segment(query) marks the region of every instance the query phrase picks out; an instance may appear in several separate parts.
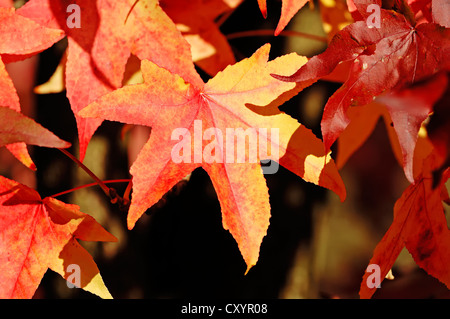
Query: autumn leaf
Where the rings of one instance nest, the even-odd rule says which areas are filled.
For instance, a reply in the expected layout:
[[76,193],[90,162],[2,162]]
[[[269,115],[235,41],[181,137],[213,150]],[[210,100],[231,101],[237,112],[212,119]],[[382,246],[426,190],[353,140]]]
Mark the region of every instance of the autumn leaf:
[[432,17],[434,22],[439,24],[447,28],[450,28],[450,3],[446,0],[433,0],[431,8],[432,12]]
[[[9,6],[5,1],[0,8],[0,107],[8,107],[16,111],[20,112],[20,103],[12,81],[5,68],[5,63],[21,60],[38,53],[46,49],[56,42],[61,39],[63,35],[61,31],[56,30],[43,27],[31,20],[15,14],[15,9]],[[26,166],[34,170],[35,166],[29,155],[25,143],[14,143],[7,146],[8,150]]]
[[48,268],[60,274],[66,280],[72,273],[67,270],[69,265],[78,265],[81,273],[80,284],[83,289],[104,298],[112,298],[104,284],[97,267],[91,256],[78,244],[77,239],[88,241],[116,241],[117,239],[106,231],[90,216],[80,212],[78,206],[63,203],[53,198],[49,197],[42,199],[36,191],[0,175],[0,298],[32,298],[41,280]]
[[[152,127],[152,133],[130,170],[133,177],[133,192],[128,218],[128,228],[132,228],[141,215],[177,183],[200,165],[209,174],[221,205],[223,226],[230,231],[237,242],[248,269],[257,263],[260,245],[269,225],[270,212],[268,192],[259,161],[272,158],[278,161],[274,151],[279,150],[279,163],[307,181],[334,190],[343,200],[345,191],[342,181],[329,154],[324,153],[323,145],[311,131],[287,115],[278,110],[279,105],[297,93],[312,82],[299,84],[277,81],[269,75],[276,70],[288,74],[291,70],[297,68],[306,62],[306,58],[294,54],[286,55],[267,63],[270,47],[266,44],[251,57],[226,68],[205,84],[192,83],[148,61],[143,61],[141,66],[145,84],[126,86],[102,97],[79,113],[83,116],[94,116],[104,119]],[[261,154],[261,143],[257,153],[246,143],[238,156],[245,156],[241,163],[236,159],[233,145],[231,157],[225,160],[226,143],[235,144],[234,136],[225,143],[226,129],[240,130],[247,133],[253,129],[260,143],[268,142],[266,152]],[[274,128],[279,134],[273,134]]]
[[223,70],[227,65],[236,63],[234,55],[226,37],[223,35],[214,21],[223,14],[226,14],[238,6],[243,0],[194,0],[190,1],[178,0],[161,0],[160,5],[166,14],[172,19],[191,47],[192,58],[194,62],[208,74],[214,76],[217,72]]
[[[25,16],[45,26],[64,30],[68,40],[68,50],[65,82],[67,90],[67,95],[76,118],[80,145],[80,159],[84,158],[87,146],[92,136],[102,121],[98,119],[86,119],[78,116],[79,111],[99,97],[121,86],[127,61],[132,53],[140,59],[148,59],[161,66],[179,74],[193,83],[201,83],[201,79],[195,71],[188,43],[183,38],[173,22],[163,11],[156,0],[129,0],[125,1],[105,0],[92,1],[88,0],[76,1],[54,0],[31,0],[18,10],[18,14]],[[76,4],[80,9],[80,28],[72,28],[67,25],[67,9],[70,4]]]
[[4,8],[0,7],[0,54],[4,63],[8,63],[21,60],[45,50],[63,37],[63,33],[59,30],[48,28],[40,25],[35,22],[16,13],[14,8]]
[[[328,150],[349,123],[346,113],[350,106],[365,105],[371,102],[374,98],[391,89],[396,90],[403,89],[410,85],[427,79],[442,70],[450,70],[450,65],[448,57],[450,52],[450,30],[433,23],[423,23],[414,27],[403,15],[390,10],[380,9],[381,28],[367,27],[366,21],[357,21],[336,34],[326,51],[310,59],[310,61],[291,76],[274,76],[280,80],[289,81],[297,81],[316,80],[330,73],[341,63],[347,61],[354,61],[347,81],[330,98],[325,107],[321,125],[325,145]],[[367,18],[367,2],[357,1],[355,4],[362,16]],[[381,5],[380,1],[371,1],[376,4]]]
[[430,140],[434,147],[435,151],[443,160],[441,166],[435,171],[434,182],[435,184],[439,182],[440,177],[443,171],[448,167],[450,167],[450,129],[449,131],[450,123],[450,84],[448,84],[445,92],[443,95],[435,105],[434,109],[426,128]]
[[350,120],[349,124],[339,137],[337,141],[338,143],[338,150],[336,160],[336,164],[339,170],[345,165],[348,160],[366,141],[372,133],[381,116],[388,121],[387,127],[390,127],[391,120],[388,112],[385,106],[375,102],[365,106],[356,106],[351,108],[347,111],[347,115]]
[[[18,96],[11,78],[9,76],[3,63],[0,54],[0,106],[8,107],[15,111],[20,112],[20,104]],[[21,162],[27,167],[33,170],[36,170],[36,167],[31,158],[29,154],[25,143],[19,142],[15,143],[6,145],[6,148]]]
[[[235,63],[235,58],[227,39],[221,32],[214,21],[220,16],[227,14],[240,4],[243,0],[198,0],[186,2],[182,0],[167,0],[159,2],[164,11],[174,22],[181,33],[190,46],[193,62],[210,75],[213,76],[228,65]],[[64,54],[55,72],[47,82],[35,88],[35,92],[41,94],[55,93],[62,92],[65,88],[64,77],[67,54]],[[191,14],[186,14],[187,10]]]
[[[380,279],[384,278],[393,265],[403,247],[406,247],[413,257],[416,263],[428,273],[438,279],[450,289],[450,274],[447,267],[450,262],[450,235],[442,203],[442,196],[446,181],[450,176],[448,168],[445,177],[437,188],[432,188],[432,172],[436,164],[432,154],[423,164],[424,171],[416,180],[416,184],[411,184],[397,201],[394,208],[394,219],[390,227],[374,251],[370,264],[377,264],[380,268]],[[371,272],[366,272],[361,283],[360,298],[370,298],[377,289],[367,284]]]
[[0,0],[0,7],[7,8],[12,8],[13,6],[13,1],[11,0]]
[[428,22],[432,22],[437,23],[448,28],[450,27],[450,3],[446,0],[408,0],[408,3],[415,14],[417,15],[421,12],[424,17]]
[[[338,150],[336,160],[336,164],[339,169],[343,167],[348,160],[365,142],[371,134],[381,117],[384,121],[393,153],[399,164],[406,170],[407,166],[410,174],[414,177],[422,172],[422,161],[433,151],[433,147],[427,136],[423,123],[415,133],[414,148],[408,151],[407,156],[410,167],[405,164],[405,159],[404,152],[399,141],[399,135],[395,129],[391,117],[390,112],[386,106],[381,104],[377,98],[373,103],[365,106],[357,106],[348,109],[347,114],[350,120],[350,123],[338,138]],[[410,132],[406,131],[401,134],[407,134]]]
[[3,146],[14,143],[23,142],[27,144],[45,147],[60,148],[65,148],[70,147],[70,143],[61,140],[52,133],[38,124],[36,122],[20,113],[6,107],[0,107],[0,147]]
[[[282,0],[281,16],[275,31],[274,33],[276,36],[280,34],[293,17],[309,0]],[[266,0],[258,0],[258,5],[265,19],[267,16],[267,9]]]
[[394,129],[397,134],[402,152],[403,158],[402,162],[407,179],[414,184],[413,163],[414,151],[416,146],[419,130],[422,124],[432,111],[434,105],[443,94],[447,87],[448,80],[446,73],[442,73],[429,80],[421,83],[416,84],[404,89],[388,93],[377,98],[378,102],[384,103],[387,107],[392,119]]
[[[414,158],[420,130],[425,120],[431,112],[435,104],[443,94],[448,82],[446,74],[438,74],[430,80],[416,84],[405,89],[391,92],[380,96],[371,104],[364,106],[352,107],[346,113],[350,121],[349,124],[339,137],[338,142],[339,150],[336,161],[339,168],[343,166],[347,160],[365,141],[373,130],[379,118],[383,117],[395,156],[404,169],[405,175],[410,182],[414,183],[416,167],[427,156],[419,156],[419,163]],[[426,154],[430,153],[432,147],[428,141],[420,141],[419,152]],[[383,104],[387,107],[382,107],[379,103]]]

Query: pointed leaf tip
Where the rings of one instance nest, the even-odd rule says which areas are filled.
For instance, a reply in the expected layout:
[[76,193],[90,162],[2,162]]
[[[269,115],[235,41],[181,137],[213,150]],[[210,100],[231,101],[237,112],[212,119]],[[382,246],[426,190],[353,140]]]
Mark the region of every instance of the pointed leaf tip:
[[266,0],[258,0],[258,4],[261,12],[265,20],[267,17],[267,9]]
[[293,76],[284,76],[276,74],[271,73],[270,75],[274,78],[281,81],[288,82],[296,82],[294,78],[293,80]]
[[63,141],[51,132],[43,127],[32,119],[18,112],[7,107],[0,107],[0,146],[3,146],[20,142],[25,142],[26,144],[35,145],[43,147],[56,148],[67,148],[71,146],[70,142]]

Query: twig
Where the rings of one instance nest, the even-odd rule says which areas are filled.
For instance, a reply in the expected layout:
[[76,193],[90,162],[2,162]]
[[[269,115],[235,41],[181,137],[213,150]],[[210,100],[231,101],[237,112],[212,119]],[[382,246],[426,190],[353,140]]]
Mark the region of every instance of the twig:
[[[246,37],[261,36],[274,36],[274,30],[268,29],[264,29],[262,30],[254,30],[242,31],[233,33],[226,35],[228,40]],[[278,35],[285,36],[293,36],[307,38],[309,39],[327,43],[328,41],[326,37],[319,36],[302,32],[289,30],[284,30]]]
[[88,168],[79,160],[69,152],[67,150],[63,149],[58,149],[73,161],[89,175],[102,189],[104,193],[108,196],[110,191],[108,187],[104,184],[104,182],[100,179]]
[[58,149],[73,161],[81,168],[100,186],[103,191],[110,199],[111,203],[118,204],[121,210],[126,210],[130,203],[130,199],[125,199],[119,196],[114,188],[110,188],[100,179],[88,168],[79,160],[69,152],[64,149]]
[[[50,196],[51,197],[57,197],[76,191],[81,189],[90,187],[98,185],[97,181],[93,183],[91,183],[83,185],[64,191]],[[116,180],[111,180],[103,181],[104,184],[119,183],[127,182],[131,182],[131,180],[129,179],[118,179]]]

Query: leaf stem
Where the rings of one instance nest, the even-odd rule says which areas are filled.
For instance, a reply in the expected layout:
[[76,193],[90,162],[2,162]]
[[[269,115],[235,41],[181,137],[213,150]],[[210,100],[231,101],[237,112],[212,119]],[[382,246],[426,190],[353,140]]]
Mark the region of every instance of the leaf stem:
[[[93,183],[91,183],[83,185],[64,191],[50,196],[51,197],[56,197],[60,196],[76,191],[80,189],[86,188],[98,185],[97,181]],[[119,183],[123,183],[127,182],[130,183],[131,181],[131,179],[119,179],[115,180],[109,180],[103,181],[104,184]]]
[[[225,36],[228,40],[246,37],[261,36],[274,36],[274,30],[268,29],[261,30],[253,30],[243,31],[232,33]],[[309,39],[327,43],[328,41],[326,37],[315,35],[297,31],[288,30],[284,30],[278,35],[285,36],[293,36],[307,38]]]
[[73,161],[89,175],[101,188],[105,194],[109,197],[110,197],[110,190],[101,179],[100,179],[88,168],[79,160],[69,152],[67,150],[63,149],[58,149]]
[[[103,191],[106,195],[106,196],[110,198],[111,203],[119,205],[119,209],[123,211],[127,211],[131,201],[127,198],[124,198],[118,195],[116,190],[114,188],[110,188],[100,179],[88,168],[79,160],[69,152],[64,149],[58,149],[73,161],[89,175],[95,182],[95,184],[99,185]],[[126,192],[127,197],[129,197],[129,194],[131,186],[131,180],[120,180],[129,182]],[[79,187],[75,189],[53,195],[54,196],[58,196],[63,194],[84,187]],[[93,185],[92,183],[88,185]]]

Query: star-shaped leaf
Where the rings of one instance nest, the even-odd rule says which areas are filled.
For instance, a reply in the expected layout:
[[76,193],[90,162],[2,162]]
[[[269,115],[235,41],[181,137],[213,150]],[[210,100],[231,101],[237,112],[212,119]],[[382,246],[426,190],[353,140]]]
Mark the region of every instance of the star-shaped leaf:
[[[341,62],[353,61],[349,76],[343,85],[329,99],[324,110],[321,125],[325,145],[328,150],[350,122],[346,113],[349,107],[369,104],[377,97],[392,90],[404,92],[395,94],[412,95],[408,92],[418,92],[417,89],[407,89],[412,85],[420,86],[422,81],[426,81],[441,71],[450,69],[450,30],[433,23],[425,23],[414,25],[403,15],[391,10],[380,9],[380,28],[373,26],[368,26],[366,20],[355,22],[336,34],[326,51],[310,59],[308,63],[289,77],[273,75],[277,78],[286,81],[297,81],[316,80],[331,73]],[[391,108],[394,123],[401,130],[401,121],[406,120],[405,113],[410,119],[415,118],[414,130],[418,131],[421,122],[431,110],[432,104],[439,96],[427,100],[424,106],[423,98],[413,101],[416,103],[421,102],[421,106],[403,108],[403,113],[394,111],[399,107]],[[366,10],[369,4],[381,5],[380,1],[361,1],[354,1],[359,14],[365,19],[369,19],[369,15]],[[404,161],[409,163],[405,170],[408,178],[412,181],[410,156]],[[403,150],[411,149],[410,138],[406,138],[401,141]],[[418,118],[416,113],[418,109],[425,110]],[[441,94],[443,83],[438,90]],[[384,102],[389,102],[387,97]],[[402,114],[401,118],[396,116]]]
[[94,116],[99,118],[152,127],[152,133],[130,170],[133,177],[133,192],[128,218],[128,227],[132,228],[141,215],[177,183],[200,165],[209,174],[221,205],[223,226],[230,231],[237,242],[248,268],[256,264],[260,245],[269,225],[270,211],[268,192],[259,161],[269,159],[275,160],[307,181],[333,190],[343,199],[345,195],[345,189],[330,154],[325,154],[322,142],[308,129],[289,116],[279,111],[278,106],[312,82],[298,84],[279,81],[270,76],[275,70],[286,74],[306,63],[306,58],[293,54],[287,55],[268,62],[270,46],[266,44],[251,57],[226,68],[205,84],[190,83],[181,77],[148,61],[142,62],[143,84],[130,85],[102,97],[79,113],[83,116]]
[[[67,91],[67,95],[76,118],[80,143],[80,158],[83,159],[90,139],[102,121],[98,119],[86,119],[78,116],[79,111],[99,97],[121,86],[127,61],[132,53],[140,59],[148,59],[159,65],[179,74],[195,83],[200,83],[201,79],[195,71],[188,43],[183,38],[173,22],[164,12],[159,5],[157,0],[128,0],[124,1],[106,0],[85,0],[79,1],[57,0],[31,0],[18,10],[18,14],[25,16],[45,26],[63,30],[68,38],[68,49],[65,84]],[[79,14],[80,28],[67,26],[67,9],[69,5],[77,5],[80,10]]]
[[[428,273],[443,282],[446,286],[450,288],[450,275],[448,271],[448,265],[450,261],[450,234],[444,212],[442,203],[448,196],[444,183],[450,176],[450,172],[448,168],[438,187],[433,187],[432,170],[436,168],[436,159],[432,153],[424,162],[424,170],[417,178],[415,184],[411,184],[397,201],[394,208],[394,219],[390,227],[380,242],[376,247],[370,263],[380,266],[380,278],[383,279],[392,267],[403,247],[406,247],[413,257],[416,263]],[[360,294],[361,298],[370,298],[377,288],[367,284],[371,272],[366,272],[361,283]]]
[[71,273],[69,265],[78,265],[80,272],[80,287],[103,298],[112,298],[104,284],[97,267],[89,253],[80,246],[76,239],[88,241],[116,241],[117,239],[106,231],[90,216],[79,211],[79,206],[67,204],[50,197],[42,199],[36,191],[0,175],[0,298],[32,298],[41,280],[48,268],[58,273],[67,280]]

